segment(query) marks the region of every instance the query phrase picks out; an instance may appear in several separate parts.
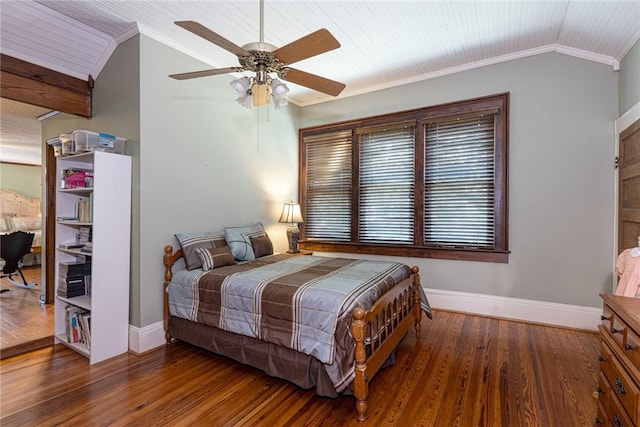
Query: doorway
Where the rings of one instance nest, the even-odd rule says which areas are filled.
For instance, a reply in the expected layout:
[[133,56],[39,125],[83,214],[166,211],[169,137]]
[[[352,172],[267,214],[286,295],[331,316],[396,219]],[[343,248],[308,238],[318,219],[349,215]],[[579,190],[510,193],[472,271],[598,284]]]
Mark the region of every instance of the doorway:
[[[0,54],[0,98],[19,102],[30,105],[42,107],[48,111],[54,110],[88,118],[92,118],[92,94],[94,82],[90,75],[86,81],[27,62],[4,54]],[[47,167],[55,164],[55,157],[51,147],[43,143],[41,137],[41,149],[45,150],[42,157],[44,169],[43,180],[45,198],[45,204],[43,208],[43,235],[44,244],[41,249],[43,265],[45,273],[40,275],[42,281],[41,286],[46,287],[45,296],[45,307],[52,309],[54,300],[54,270],[52,263],[47,261],[47,255],[50,259],[55,250],[54,238],[55,208],[53,195],[56,180],[55,173],[55,167]],[[23,352],[28,350],[23,347]]]
[[[45,197],[46,182],[43,165],[43,150],[42,123],[37,119],[51,110],[0,97],[0,143],[2,150],[0,161],[2,197],[6,197],[2,204],[3,232],[26,231],[35,235],[31,254],[24,256],[22,270],[28,283],[37,283],[36,287],[27,289],[16,286],[6,278],[1,279],[0,309],[3,313],[0,322],[0,357],[4,358],[33,349],[49,345],[53,342],[54,321],[52,304],[40,304],[46,300],[47,288],[42,268],[42,263],[47,254],[42,248],[42,235],[44,234],[45,212],[40,206]],[[22,281],[16,278],[17,283]]]
[[619,138],[618,218],[618,254],[627,248],[639,247],[640,243],[640,118],[620,133]]

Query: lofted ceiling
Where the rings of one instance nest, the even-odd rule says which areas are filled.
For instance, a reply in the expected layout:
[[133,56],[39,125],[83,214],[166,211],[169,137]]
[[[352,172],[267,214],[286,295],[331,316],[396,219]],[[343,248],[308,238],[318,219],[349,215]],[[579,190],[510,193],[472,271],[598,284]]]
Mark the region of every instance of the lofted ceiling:
[[[426,79],[521,57],[547,52],[558,52],[609,65],[615,70],[626,53],[640,37],[640,0],[614,1],[557,0],[451,1],[425,0],[297,1],[265,0],[264,41],[277,46],[283,46],[320,28],[327,28],[341,44],[341,48],[296,63],[295,68],[345,83],[347,88],[338,96],[346,97]],[[208,64],[205,68],[219,68],[239,65],[234,55],[175,25],[177,20],[195,20],[239,46],[260,40],[260,0],[207,1],[19,0],[1,0],[0,5],[0,51],[4,54],[85,80],[90,76],[97,80],[101,70],[119,43],[139,33],[143,34]],[[302,106],[323,102],[334,98],[295,84],[289,84],[289,102]],[[230,80],[235,75],[204,77]],[[194,71],[176,66],[175,73]]]

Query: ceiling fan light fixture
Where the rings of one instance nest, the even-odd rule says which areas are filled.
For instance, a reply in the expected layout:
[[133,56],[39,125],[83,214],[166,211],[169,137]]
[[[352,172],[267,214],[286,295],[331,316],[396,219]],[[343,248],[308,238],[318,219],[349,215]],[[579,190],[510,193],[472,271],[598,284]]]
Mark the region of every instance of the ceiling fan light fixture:
[[277,79],[272,79],[271,83],[270,83],[272,95],[274,103],[276,109],[281,108],[287,105],[288,101],[286,97],[288,92],[289,92],[289,88],[281,81]]
[[276,109],[282,108],[288,104],[288,100],[284,97],[278,98],[274,97],[273,99],[274,101],[274,105]]
[[235,79],[229,83],[234,93],[238,94],[239,95],[246,94],[247,90],[249,90],[251,86],[251,82],[250,78],[245,76],[241,78]]
[[272,79],[270,84],[273,92],[274,96],[283,97],[289,92],[289,88],[281,81],[277,79]]
[[236,99],[237,102],[244,107],[250,109],[252,108],[252,99],[249,95],[245,95]]
[[[286,105],[289,88],[275,77],[336,97],[346,86],[342,83],[289,67],[290,64],[339,48],[340,44],[327,29],[322,28],[281,47],[264,42],[264,0],[260,0],[260,40],[240,47],[196,21],[175,21],[175,24],[196,35],[234,54],[237,58],[240,66],[221,68],[169,75],[175,79],[180,80],[238,72],[252,71],[256,75],[233,80],[230,84],[233,91],[238,95],[237,102],[246,107],[264,105],[270,103],[272,97],[277,109]],[[249,106],[249,97],[252,99]]]

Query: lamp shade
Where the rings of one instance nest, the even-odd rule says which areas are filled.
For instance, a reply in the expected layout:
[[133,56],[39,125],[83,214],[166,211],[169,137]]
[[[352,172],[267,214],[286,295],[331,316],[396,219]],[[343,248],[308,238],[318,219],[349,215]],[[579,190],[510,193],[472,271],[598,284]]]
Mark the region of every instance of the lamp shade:
[[279,220],[280,223],[302,223],[303,221],[299,204],[294,202],[284,203],[283,211]]

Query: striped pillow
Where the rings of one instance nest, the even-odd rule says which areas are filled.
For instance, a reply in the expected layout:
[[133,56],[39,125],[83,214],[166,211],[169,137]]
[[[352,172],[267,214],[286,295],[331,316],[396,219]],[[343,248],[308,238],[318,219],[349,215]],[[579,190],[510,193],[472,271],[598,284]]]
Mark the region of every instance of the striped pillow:
[[223,230],[219,230],[221,231],[198,233],[185,233],[175,234],[182,250],[184,259],[188,270],[193,270],[202,266],[202,262],[195,250],[199,248],[219,248],[227,245],[225,239]]
[[256,259],[250,238],[264,235],[266,234],[262,223],[258,222],[252,225],[243,227],[227,227],[224,229],[225,239],[235,259],[245,261],[250,261]]
[[224,246],[219,248],[197,248],[195,251],[201,259],[203,271],[209,271],[216,268],[237,264],[228,246]]

